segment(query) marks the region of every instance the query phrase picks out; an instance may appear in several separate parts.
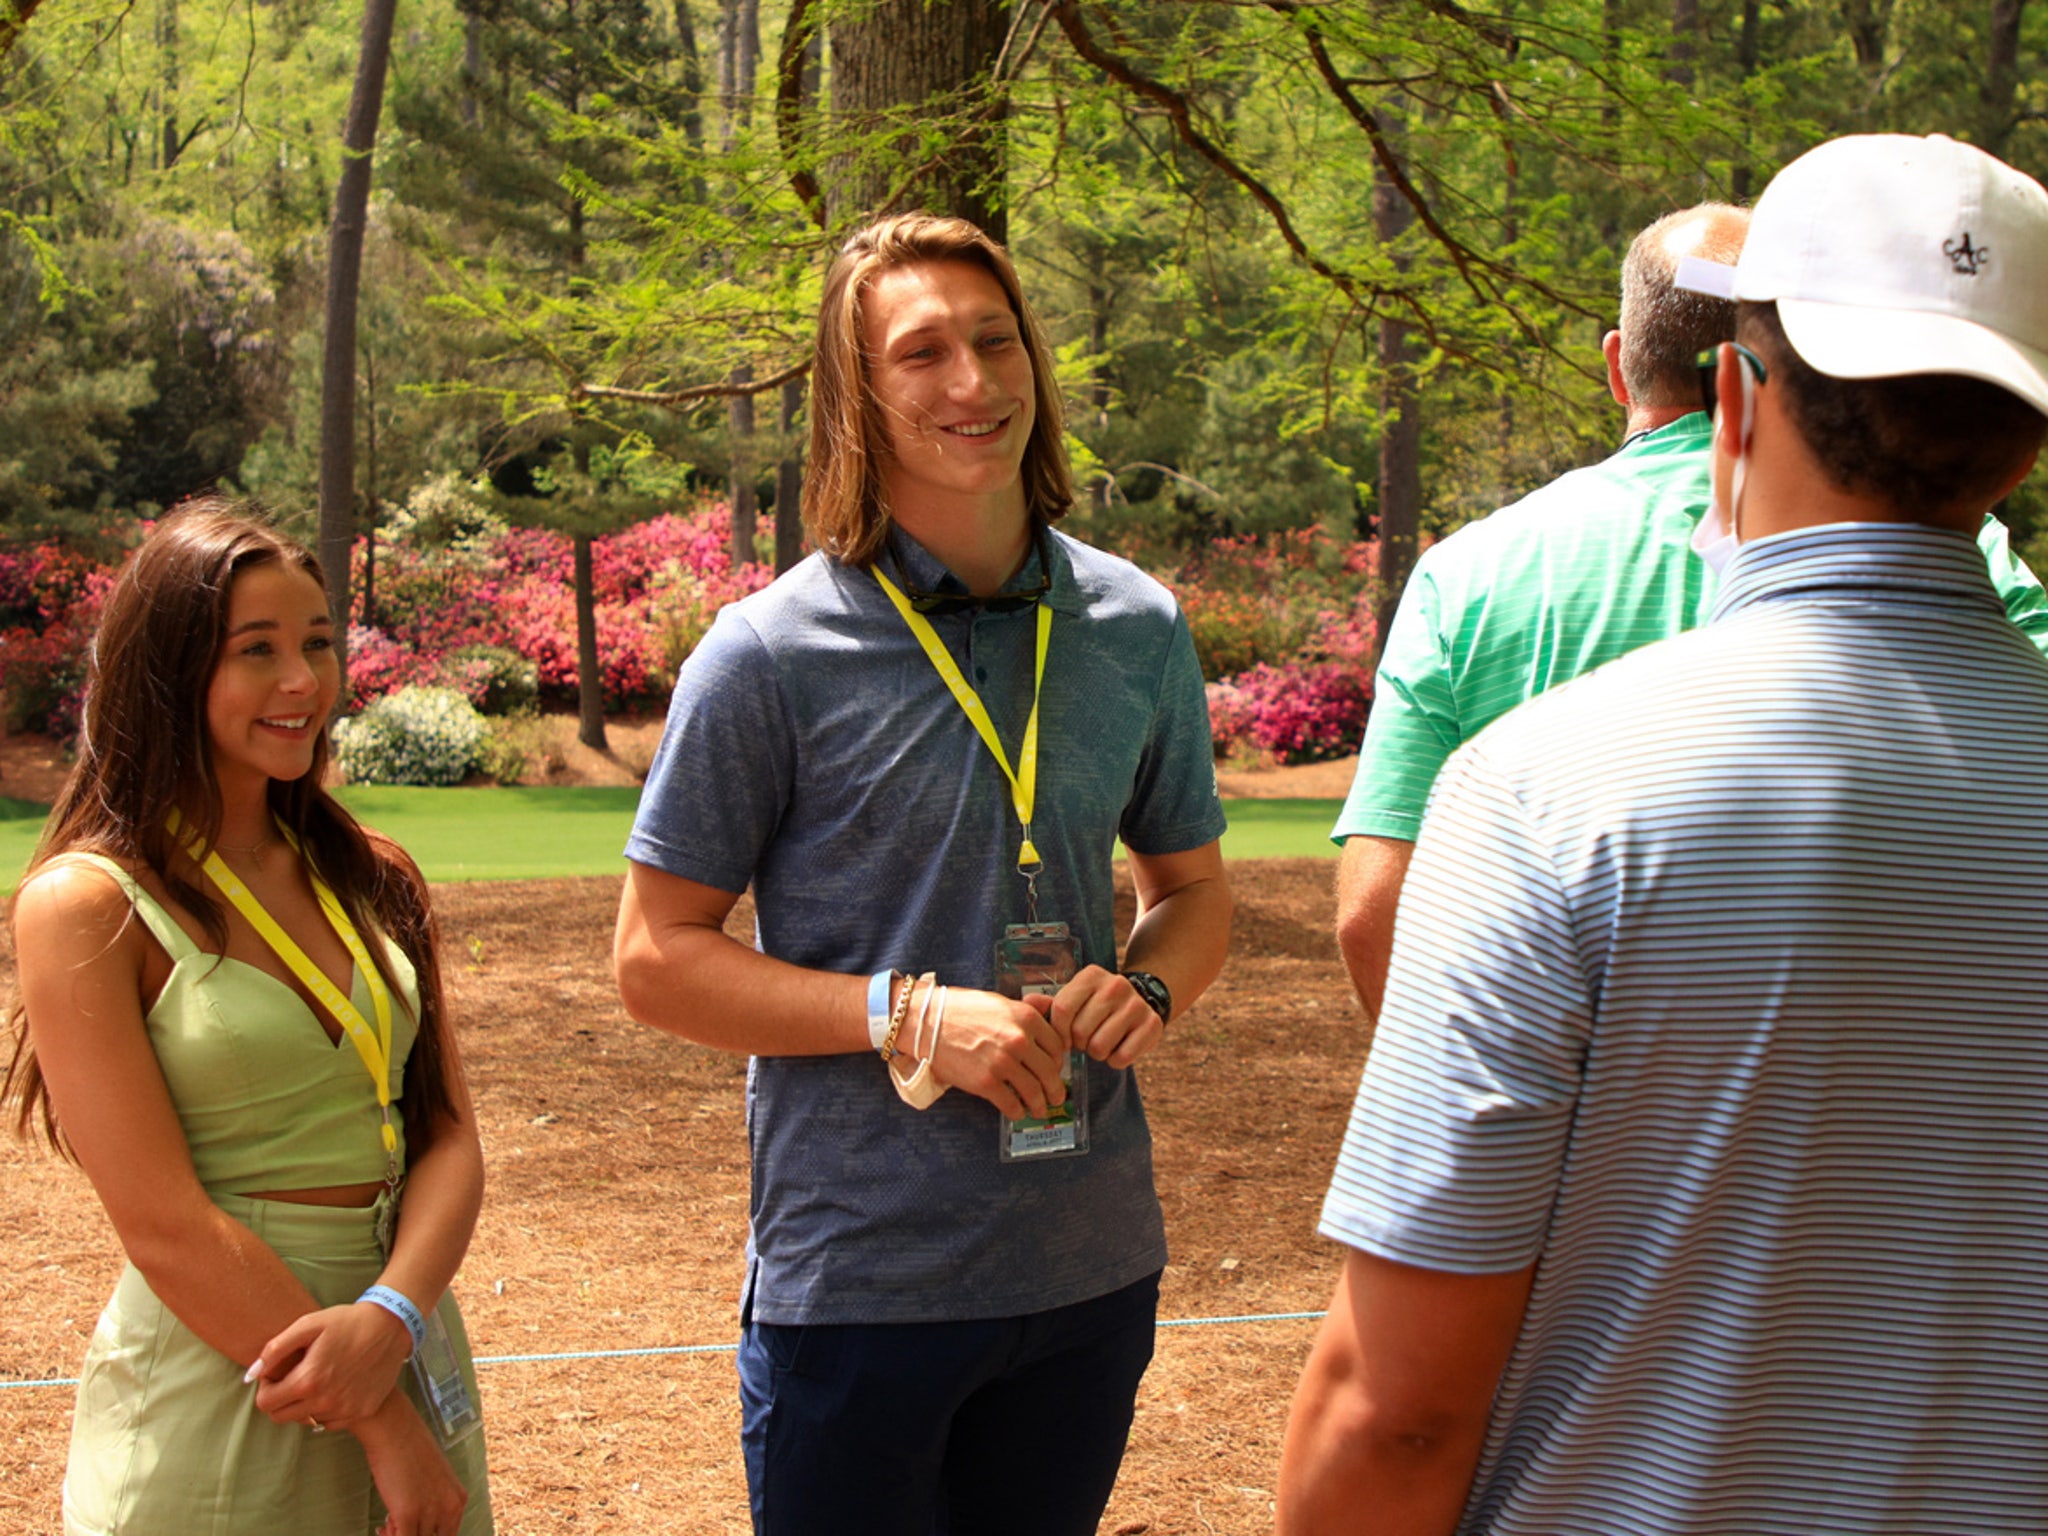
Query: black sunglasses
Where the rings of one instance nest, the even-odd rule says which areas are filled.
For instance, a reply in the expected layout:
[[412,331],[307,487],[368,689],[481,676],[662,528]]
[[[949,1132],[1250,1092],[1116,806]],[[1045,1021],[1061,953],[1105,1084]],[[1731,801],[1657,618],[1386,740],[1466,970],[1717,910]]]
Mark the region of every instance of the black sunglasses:
[[1027,589],[1004,592],[987,598],[980,598],[968,593],[927,591],[912,586],[906,579],[900,589],[914,611],[923,615],[947,614],[978,609],[995,613],[1010,613],[1035,606],[1050,589],[1050,563],[1043,528],[1034,529],[1034,548],[1039,566],[1039,579],[1036,585]]
[[[1720,351],[1715,347],[1699,353],[1696,359],[1703,410],[1712,418],[1718,407],[1717,377]],[[1729,342],[1738,354],[1748,363],[1758,384],[1766,382],[1768,377],[1766,366],[1754,352],[1739,343]]]

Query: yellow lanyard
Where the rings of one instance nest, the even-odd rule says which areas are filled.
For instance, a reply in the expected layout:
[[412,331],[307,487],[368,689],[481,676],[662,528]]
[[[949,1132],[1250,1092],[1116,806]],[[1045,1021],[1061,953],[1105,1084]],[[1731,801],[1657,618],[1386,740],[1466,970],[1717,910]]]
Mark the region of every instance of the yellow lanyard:
[[[343,1027],[375,1085],[382,1121],[382,1138],[392,1181],[396,1178],[397,1135],[391,1116],[391,1082],[392,1018],[390,994],[361,937],[331,889],[308,869],[314,890],[327,921],[348,950],[371,993],[376,1022],[375,1032],[350,998],[318,968],[214,850],[203,850],[195,840],[186,849],[212,881],[308,990]],[[298,851],[298,840],[280,828],[286,840]]]
[[1037,605],[1036,649],[1033,700],[1016,771],[1012,767],[987,709],[926,618],[915,610],[901,591],[877,568],[874,576],[924,650],[956,702],[969,719],[1010,784],[1014,807],[1023,835],[1017,868],[1029,881],[1043,865],[1031,837],[1038,759],[1039,703],[1052,623],[1052,609],[1042,601]]

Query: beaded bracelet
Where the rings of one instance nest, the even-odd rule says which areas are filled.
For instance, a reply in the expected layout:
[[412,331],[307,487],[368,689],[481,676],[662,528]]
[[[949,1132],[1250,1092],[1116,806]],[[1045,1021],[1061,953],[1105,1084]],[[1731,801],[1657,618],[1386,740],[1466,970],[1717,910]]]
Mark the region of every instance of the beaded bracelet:
[[409,1333],[413,1353],[417,1353],[424,1343],[426,1326],[424,1317],[412,1301],[391,1287],[379,1284],[370,1287],[357,1299],[359,1303],[367,1303],[380,1307],[399,1319]]

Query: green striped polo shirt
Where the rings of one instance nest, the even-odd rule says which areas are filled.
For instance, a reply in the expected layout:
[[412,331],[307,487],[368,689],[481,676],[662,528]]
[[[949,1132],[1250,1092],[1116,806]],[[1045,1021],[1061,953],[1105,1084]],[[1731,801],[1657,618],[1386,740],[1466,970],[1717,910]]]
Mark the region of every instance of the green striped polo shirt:
[[[1710,417],[1696,412],[1634,438],[1602,463],[1573,471],[1429,548],[1418,561],[1385,641],[1358,768],[1332,840],[1368,835],[1413,841],[1419,832],[1432,783],[1449,754],[1510,708],[1633,650],[1699,625],[1716,597],[1716,577],[1689,547],[1693,533],[1710,500]],[[1987,517],[1978,541],[2009,616],[2048,651],[2048,597],[2033,574],[2010,553],[2004,525]]]

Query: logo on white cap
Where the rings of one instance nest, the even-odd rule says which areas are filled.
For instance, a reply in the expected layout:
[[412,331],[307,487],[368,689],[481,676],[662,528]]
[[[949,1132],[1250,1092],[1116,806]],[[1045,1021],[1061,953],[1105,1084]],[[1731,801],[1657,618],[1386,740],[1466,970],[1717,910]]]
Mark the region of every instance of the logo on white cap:
[[1968,276],[1975,276],[1990,259],[1989,247],[1973,245],[1970,235],[1966,230],[1960,241],[1945,241],[1942,248],[1944,255],[1948,257],[1955,272]]

